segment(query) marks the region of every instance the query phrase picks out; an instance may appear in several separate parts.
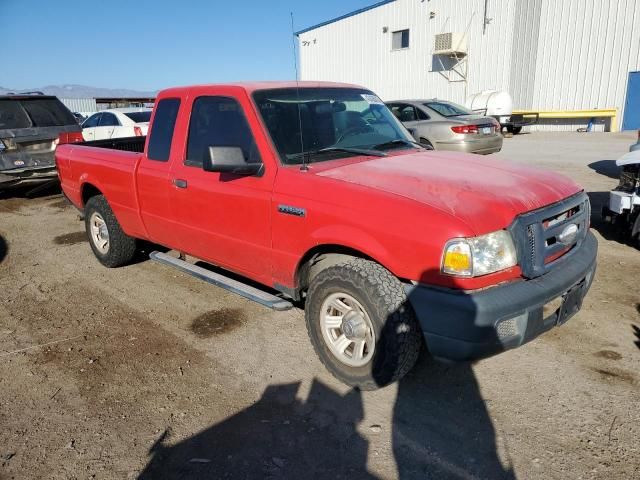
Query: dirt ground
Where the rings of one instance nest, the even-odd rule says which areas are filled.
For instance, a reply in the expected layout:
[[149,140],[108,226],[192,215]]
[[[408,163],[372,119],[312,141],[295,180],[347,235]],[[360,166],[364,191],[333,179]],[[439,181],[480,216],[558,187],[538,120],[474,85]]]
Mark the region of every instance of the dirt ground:
[[[424,356],[414,371],[399,384],[374,392],[358,392],[338,383],[323,368],[308,341],[301,310],[274,312],[143,258],[132,266],[112,270],[101,267],[92,255],[75,211],[57,194],[27,200],[18,193],[0,198],[0,479],[354,478],[621,479],[640,478],[640,297],[638,291],[639,251],[621,241],[593,220],[600,247],[597,278],[581,312],[569,322],[524,347],[471,365],[442,365]],[[633,136],[618,134],[537,133],[506,139],[501,158],[552,169],[576,179],[591,194],[595,212],[617,180],[613,160],[627,150]]]

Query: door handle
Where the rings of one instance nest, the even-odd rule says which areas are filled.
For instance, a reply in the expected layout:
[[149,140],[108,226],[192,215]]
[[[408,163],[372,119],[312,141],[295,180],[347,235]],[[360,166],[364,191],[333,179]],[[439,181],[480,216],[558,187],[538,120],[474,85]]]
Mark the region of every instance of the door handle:
[[187,188],[187,181],[182,179],[173,179],[173,183],[177,188],[181,188],[183,189]]

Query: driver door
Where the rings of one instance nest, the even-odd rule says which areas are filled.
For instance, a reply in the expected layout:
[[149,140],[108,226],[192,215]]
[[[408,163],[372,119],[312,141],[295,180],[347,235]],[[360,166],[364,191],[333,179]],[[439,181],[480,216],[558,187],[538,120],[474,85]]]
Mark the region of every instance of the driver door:
[[257,279],[264,278],[267,282],[271,277],[271,201],[274,171],[265,170],[261,176],[243,176],[226,173],[207,172],[202,169],[203,157],[211,146],[240,147],[247,162],[262,162],[243,107],[237,99],[229,96],[201,96],[193,99],[186,150],[182,161],[175,160],[170,172],[170,178],[173,184],[170,199],[174,217],[180,225],[175,234],[181,250],[194,256]]

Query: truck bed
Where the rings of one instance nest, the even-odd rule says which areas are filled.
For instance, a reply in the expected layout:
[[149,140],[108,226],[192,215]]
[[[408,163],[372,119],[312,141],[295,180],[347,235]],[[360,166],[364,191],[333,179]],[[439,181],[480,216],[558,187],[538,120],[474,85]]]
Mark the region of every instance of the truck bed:
[[85,146],[109,149],[132,152],[139,153],[143,153],[146,139],[146,136],[135,136],[133,137],[126,137],[109,139],[97,140],[82,142],[75,144]]

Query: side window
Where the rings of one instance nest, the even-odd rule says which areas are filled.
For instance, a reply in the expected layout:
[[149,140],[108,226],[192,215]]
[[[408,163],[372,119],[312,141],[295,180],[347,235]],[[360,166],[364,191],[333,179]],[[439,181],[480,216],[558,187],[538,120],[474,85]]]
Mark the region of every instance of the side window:
[[392,110],[395,116],[402,122],[407,122],[416,121],[418,118],[416,114],[416,109],[412,105],[404,104],[396,104]]
[[424,112],[424,111],[419,108],[416,108],[417,115],[417,119],[420,120],[429,120],[430,118],[430,116]]
[[387,104],[388,107],[396,118],[400,119],[400,111],[401,105],[397,104]]
[[245,161],[249,163],[260,163],[261,161],[252,133],[240,105],[235,99],[227,97],[206,96],[197,98],[193,104],[189,128],[187,149],[185,165],[194,166],[202,166],[204,156],[210,146],[240,147],[243,152]]
[[82,128],[92,128],[97,126],[101,115],[103,114],[99,113],[98,113],[91,116],[82,124]]
[[119,126],[120,124],[117,118],[114,114],[107,112],[103,112],[101,118],[100,118],[98,126]]
[[166,162],[169,158],[173,135],[181,99],[173,98],[168,98],[160,101],[156,106],[156,110],[149,137],[147,159]]

